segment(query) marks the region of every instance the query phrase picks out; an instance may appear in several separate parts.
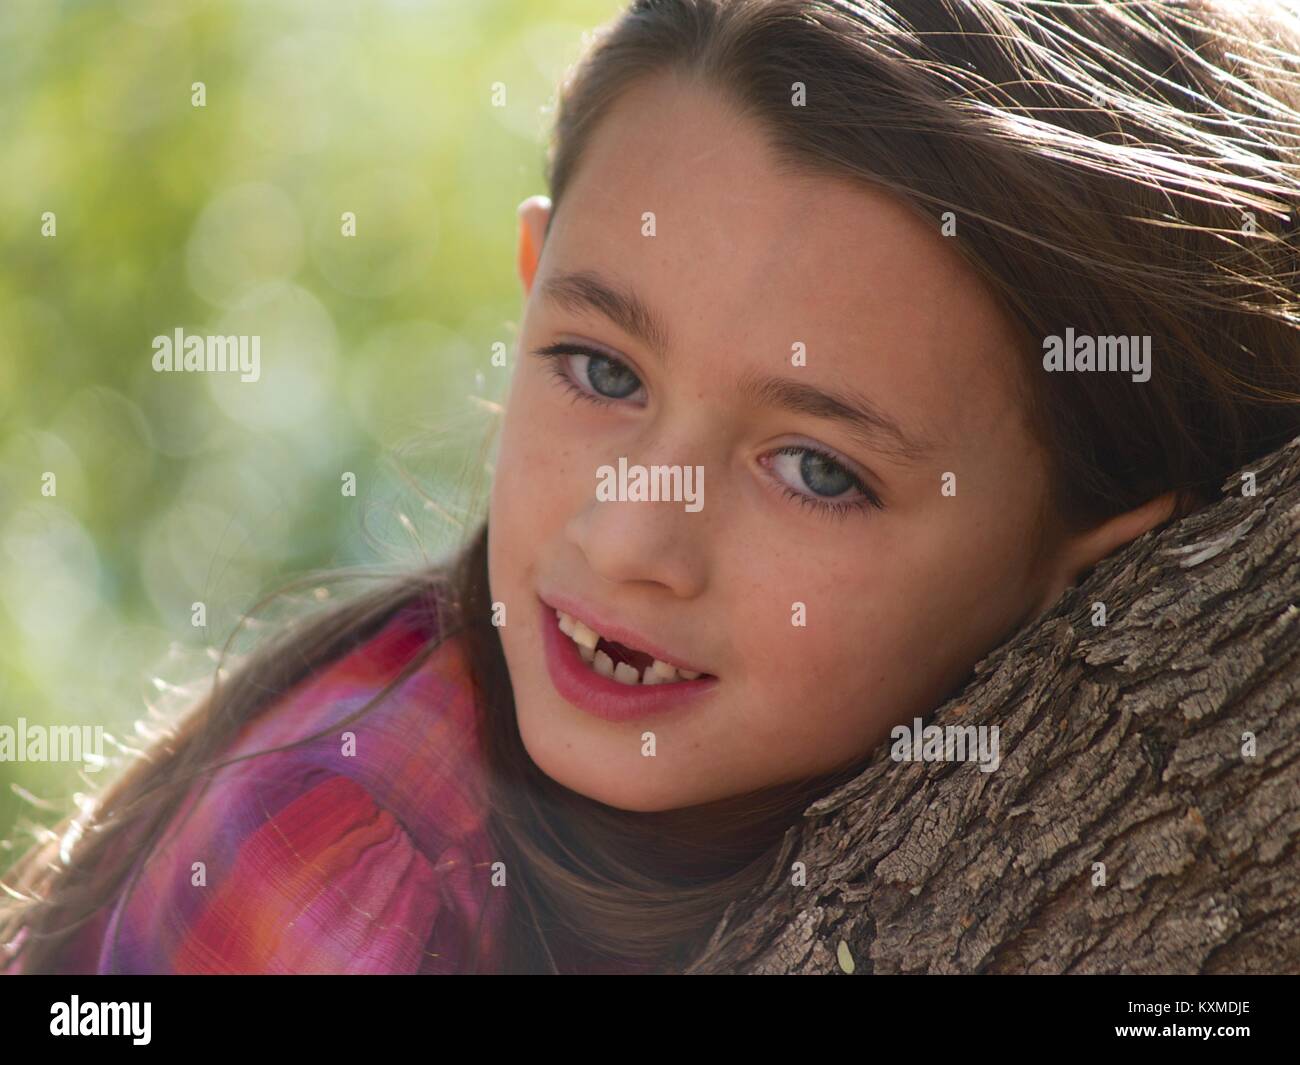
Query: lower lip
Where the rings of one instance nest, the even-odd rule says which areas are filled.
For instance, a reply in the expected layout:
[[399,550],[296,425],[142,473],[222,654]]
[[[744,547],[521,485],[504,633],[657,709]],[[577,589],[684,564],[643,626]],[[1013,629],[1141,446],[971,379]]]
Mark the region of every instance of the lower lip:
[[628,721],[680,708],[696,701],[716,687],[718,679],[713,677],[655,685],[627,685],[596,673],[580,656],[577,644],[560,630],[555,609],[540,603],[540,616],[548,670],[554,685],[561,696],[573,705],[598,717],[613,721]]

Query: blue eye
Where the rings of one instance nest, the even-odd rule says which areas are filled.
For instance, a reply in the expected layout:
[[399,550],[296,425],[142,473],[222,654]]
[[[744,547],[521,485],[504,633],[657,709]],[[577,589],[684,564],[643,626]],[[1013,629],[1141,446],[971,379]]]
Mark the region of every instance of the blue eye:
[[[883,505],[877,495],[858,477],[826,451],[806,445],[789,445],[769,454],[778,458],[772,464],[785,467],[789,473],[796,474],[812,491],[812,495],[794,489],[778,474],[779,484],[785,496],[828,517],[843,518],[851,512],[871,509],[884,510]],[[841,500],[829,498],[841,495],[849,489],[855,489],[861,494],[860,498]],[[803,456],[797,463],[779,461],[781,456]]]
[[[549,361],[551,371],[563,386],[577,398],[585,399],[600,405],[606,405],[634,394],[641,386],[639,379],[625,363],[596,349],[577,344],[558,343],[532,351],[535,356]],[[588,382],[594,391],[590,391],[576,383],[568,368],[574,359],[586,360],[579,368],[585,371]]]
[[[842,519],[851,512],[871,509],[884,510],[883,504],[868,486],[827,451],[806,445],[789,445],[769,454],[773,456],[804,456],[793,471],[813,490],[811,494],[791,488],[782,477],[774,477],[786,497],[825,516]],[[557,343],[531,351],[534,356],[547,361],[551,372],[562,387],[575,397],[602,406],[613,406],[642,388],[640,380],[624,362],[595,348],[575,343]],[[582,359],[590,389],[577,385],[569,369],[572,359]],[[851,487],[861,494],[860,498],[845,500],[824,497],[841,495]]]

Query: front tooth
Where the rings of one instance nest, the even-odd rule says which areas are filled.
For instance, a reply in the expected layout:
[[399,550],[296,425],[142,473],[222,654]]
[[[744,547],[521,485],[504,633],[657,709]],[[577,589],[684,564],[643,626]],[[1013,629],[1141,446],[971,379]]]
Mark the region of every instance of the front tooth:
[[557,610],[560,630],[565,634],[572,637],[574,629],[574,619],[565,613]]
[[640,674],[636,669],[627,663],[623,662],[619,662],[615,667],[613,673],[613,679],[627,685],[637,685],[640,681]]
[[591,649],[584,646],[578,645],[578,651],[581,658],[589,664],[593,661],[595,652]]
[[614,674],[613,661],[611,657],[604,651],[596,651],[594,655],[594,668],[597,673],[603,676],[612,678]]
[[570,635],[573,640],[581,646],[594,650],[599,640],[598,634],[582,622],[575,619],[573,625],[573,631]]

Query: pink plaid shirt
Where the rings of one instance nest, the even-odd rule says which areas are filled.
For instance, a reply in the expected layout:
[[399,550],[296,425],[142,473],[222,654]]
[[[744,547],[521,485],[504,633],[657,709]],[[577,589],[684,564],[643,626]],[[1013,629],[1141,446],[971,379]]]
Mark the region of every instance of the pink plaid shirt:
[[[422,614],[406,609],[366,643],[304,680],[244,726],[222,759],[287,744],[324,729],[320,738],[225,766],[192,788],[128,896],[121,892],[62,950],[56,971],[67,973],[449,973],[501,971],[502,927],[510,888],[493,886],[493,864],[500,860],[484,830],[484,779],[467,657],[458,639],[446,639],[424,665],[374,708],[352,723],[341,724],[433,637]],[[576,950],[557,959],[563,972],[649,972],[645,967]]]

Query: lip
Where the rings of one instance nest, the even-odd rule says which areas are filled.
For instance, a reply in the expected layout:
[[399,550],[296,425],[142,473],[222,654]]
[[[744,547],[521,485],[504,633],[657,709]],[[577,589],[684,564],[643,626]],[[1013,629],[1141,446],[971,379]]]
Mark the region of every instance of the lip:
[[[543,635],[547,668],[556,689],[562,697],[576,707],[603,719],[617,722],[633,720],[682,708],[697,701],[716,687],[718,679],[714,677],[647,686],[624,684],[596,673],[583,661],[573,640],[560,631],[554,607],[539,599],[539,618]],[[610,634],[610,638],[623,642],[617,634]]]

